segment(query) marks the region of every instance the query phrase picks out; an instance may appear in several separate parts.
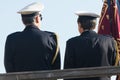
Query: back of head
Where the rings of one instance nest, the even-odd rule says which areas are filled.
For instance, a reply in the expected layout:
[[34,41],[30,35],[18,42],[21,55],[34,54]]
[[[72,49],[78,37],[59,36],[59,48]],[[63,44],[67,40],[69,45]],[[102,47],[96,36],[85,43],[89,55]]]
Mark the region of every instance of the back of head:
[[86,12],[77,12],[76,15],[78,15],[78,19],[77,22],[81,24],[81,26],[85,31],[86,29],[89,30],[95,28],[96,24],[96,18],[100,16],[94,13]]
[[85,16],[79,16],[78,20],[76,21],[81,24],[81,26],[84,30],[87,29],[89,30],[95,27],[96,25],[96,18],[95,17]]

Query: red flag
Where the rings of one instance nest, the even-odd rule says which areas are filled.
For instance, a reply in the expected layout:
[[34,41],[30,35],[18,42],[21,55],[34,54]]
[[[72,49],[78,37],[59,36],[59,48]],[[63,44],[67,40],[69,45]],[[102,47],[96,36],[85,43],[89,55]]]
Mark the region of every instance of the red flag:
[[117,42],[117,47],[118,51],[117,49],[118,53],[116,59],[116,64],[114,65],[117,65],[119,57],[120,51],[120,20],[119,9],[119,5],[118,5],[120,1],[118,0],[105,0],[102,8],[101,15],[98,26],[98,33],[100,34],[104,34],[113,36]]
[[116,2],[116,0],[105,0],[103,6],[100,19],[99,24],[99,25],[98,29],[99,27],[98,32],[100,34],[104,34],[111,35],[116,39],[120,38],[120,21],[118,9]]

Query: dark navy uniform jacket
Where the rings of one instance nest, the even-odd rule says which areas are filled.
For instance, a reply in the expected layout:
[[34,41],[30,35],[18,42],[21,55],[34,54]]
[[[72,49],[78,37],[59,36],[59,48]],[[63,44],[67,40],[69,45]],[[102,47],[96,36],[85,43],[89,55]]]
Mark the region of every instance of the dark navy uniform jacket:
[[[66,48],[65,58],[64,67],[66,69],[75,68],[79,68],[94,67],[107,66],[111,66],[115,64],[116,53],[114,39],[111,37],[100,35],[93,31],[86,31],[84,32],[79,36],[72,38],[67,41]],[[91,78],[87,79],[89,78],[81,79],[69,79],[72,80],[109,80],[109,77],[104,77],[102,78]]]
[[60,69],[60,51],[58,51],[56,59],[52,65],[52,62],[53,58],[55,55],[57,44],[56,40],[56,36],[55,34],[51,32],[47,32],[39,30],[38,28],[33,25],[29,25],[28,27],[27,25],[23,32],[18,32],[11,34],[7,37],[5,48],[5,52],[4,63],[6,71],[7,72],[12,72],[29,71],[45,70]]

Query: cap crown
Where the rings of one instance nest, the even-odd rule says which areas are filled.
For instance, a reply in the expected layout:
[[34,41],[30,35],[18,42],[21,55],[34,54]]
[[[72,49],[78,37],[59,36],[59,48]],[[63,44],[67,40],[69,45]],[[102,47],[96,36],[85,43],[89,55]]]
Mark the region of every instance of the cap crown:
[[76,15],[81,16],[88,16],[97,18],[100,17],[98,14],[91,12],[79,11],[75,12]]
[[30,4],[19,11],[17,12],[20,14],[31,14],[35,12],[40,12],[44,7],[44,5],[40,3],[36,2],[35,2],[31,4]]

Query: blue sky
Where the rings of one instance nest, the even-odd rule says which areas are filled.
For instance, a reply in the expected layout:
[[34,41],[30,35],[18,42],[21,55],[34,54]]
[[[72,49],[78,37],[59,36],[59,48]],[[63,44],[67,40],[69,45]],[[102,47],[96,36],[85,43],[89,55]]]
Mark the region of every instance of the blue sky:
[[[61,51],[62,63],[63,65],[63,56],[64,56],[66,41],[70,38],[79,35],[77,28],[77,24],[76,19],[77,21],[77,16],[73,13],[76,11],[87,11],[94,12],[100,14],[101,12],[102,4],[103,4],[102,0],[13,0],[15,1],[7,0],[2,0],[0,3],[0,14],[1,19],[0,26],[1,27],[0,32],[0,66],[0,73],[4,73],[5,71],[3,63],[4,57],[4,47],[6,38],[8,34],[18,31],[22,31],[24,28],[24,26],[21,21],[21,17],[20,14],[16,14],[18,13],[16,12],[25,6],[33,2],[39,2],[43,3],[45,7],[43,11],[42,10],[43,19],[42,23],[41,30],[45,30],[55,32],[58,34],[59,38],[59,43]],[[96,30],[97,32],[97,29]]]

